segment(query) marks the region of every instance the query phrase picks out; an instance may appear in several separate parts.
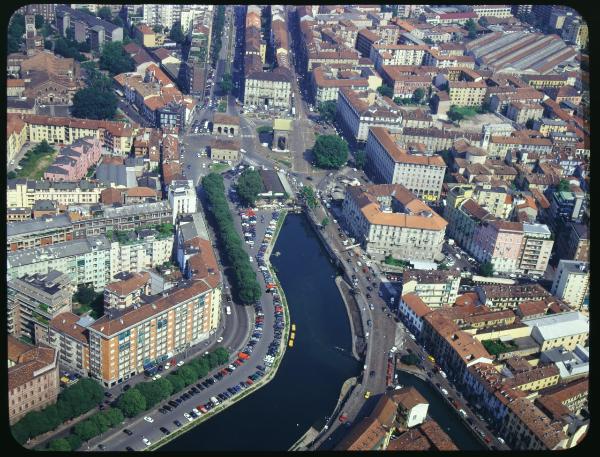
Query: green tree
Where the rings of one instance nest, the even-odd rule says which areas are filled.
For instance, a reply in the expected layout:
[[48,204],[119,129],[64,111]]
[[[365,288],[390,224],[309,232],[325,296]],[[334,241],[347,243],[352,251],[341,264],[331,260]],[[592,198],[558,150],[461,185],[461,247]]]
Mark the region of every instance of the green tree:
[[163,29],[163,27],[159,25],[155,25],[153,28],[153,31],[156,33],[162,33]]
[[305,201],[309,208],[313,208],[317,206],[317,201],[315,196],[314,189],[310,186],[303,186],[300,191],[300,195]]
[[117,406],[122,412],[126,417],[134,417],[146,409],[146,399],[136,387],[130,389],[121,395],[117,401]]
[[8,28],[7,39],[7,47],[9,53],[19,52],[21,45],[24,41],[25,28],[25,24],[24,15],[17,13],[12,15]]
[[478,21],[478,22],[481,27],[486,27],[490,24],[489,23],[486,17],[480,17]]
[[377,88],[377,90],[382,96],[386,96],[387,97],[392,98],[394,94],[393,93],[393,88],[385,84],[384,84]]
[[329,223],[329,219],[328,217],[324,217],[321,223],[321,227],[325,228]]
[[130,72],[135,70],[135,64],[132,58],[125,51],[123,47],[123,43],[119,41],[115,42],[108,42],[104,44],[99,62],[100,69],[109,71],[111,75],[122,74],[120,73]]
[[226,94],[232,93],[231,92],[233,88],[233,82],[231,73],[224,73],[220,82],[220,87],[222,91]]
[[112,18],[112,14],[110,9],[108,6],[104,6],[100,8],[99,7],[97,14],[97,16],[104,20],[108,21],[110,22]]
[[111,422],[108,418],[104,413],[104,410],[91,416],[88,420],[96,424],[100,434],[105,433],[111,427]]
[[480,265],[480,273],[484,276],[489,277],[493,275],[494,269],[493,265],[492,263],[488,261],[489,262],[485,262]]
[[354,157],[354,161],[356,168],[361,169],[361,170],[365,168],[367,157],[365,149],[360,149],[355,152]]
[[162,378],[155,381],[145,382],[137,384],[136,387],[146,400],[146,410],[150,409],[159,402],[169,397],[173,391],[173,387],[171,383],[165,379]]
[[104,397],[104,391],[99,383],[94,380],[89,378],[79,379],[77,383],[63,390],[59,395],[57,403],[57,408],[62,420],[65,421],[78,416],[96,407],[101,402]]
[[73,430],[76,435],[83,441],[87,441],[92,438],[100,434],[101,433],[96,422],[93,420],[88,419],[75,425]]
[[227,362],[228,362],[230,355],[229,351],[225,348],[221,347],[219,347],[212,352],[216,358],[218,365],[221,365]]
[[17,178],[17,173],[14,171],[9,171],[7,175],[7,179],[13,179]]
[[77,450],[80,446],[81,446],[82,442],[78,435],[72,434],[70,434],[66,439],[69,443],[70,446],[73,451]]
[[178,374],[170,373],[166,378],[166,379],[171,385],[173,390],[173,394],[179,392],[184,389],[185,385],[185,383],[183,379]]
[[331,100],[319,104],[318,111],[320,115],[325,121],[330,122],[334,122],[336,118],[337,104],[335,100]]
[[173,24],[169,34],[169,38],[173,41],[179,44],[182,44],[185,40],[186,39],[184,34],[183,33],[180,22],[178,21]]
[[68,452],[72,450],[71,446],[68,440],[64,438],[60,438],[53,440],[48,444],[48,448],[46,448],[50,451],[64,451]]
[[187,386],[193,383],[198,379],[195,375],[195,371],[191,368],[187,366],[182,366],[184,367],[179,368],[178,373],[182,378],[186,386]]
[[73,296],[73,300],[83,305],[87,305],[89,306],[96,297],[96,293],[92,286],[87,284],[79,284],[77,290]]
[[559,182],[557,189],[560,192],[566,191],[570,191],[570,185],[569,181],[565,179],[561,179]]
[[401,362],[405,364],[406,365],[418,365],[420,361],[419,357],[414,354],[405,354],[400,357]]
[[254,206],[259,193],[264,192],[264,186],[262,180],[258,171],[249,169],[245,169],[242,173],[235,187],[242,204],[245,206]]
[[76,92],[73,98],[73,105],[70,113],[75,117],[89,119],[107,120],[113,118],[116,112],[118,100],[113,91],[100,90],[95,87],[87,87]]
[[459,122],[465,118],[463,117],[465,117],[463,113],[456,105],[452,105],[447,113],[448,118],[453,121],[456,122],[461,123]]
[[115,427],[123,422],[125,418],[121,410],[117,408],[109,408],[101,413],[105,416],[109,423],[111,428]]
[[413,92],[412,101],[415,103],[421,103],[425,95],[425,92],[423,88],[418,88]]
[[348,143],[337,135],[321,135],[317,137],[313,150],[313,153],[315,157],[317,167],[321,168],[330,169],[332,168],[337,169],[341,168],[348,160]]
[[477,26],[474,20],[472,19],[468,19],[465,24],[465,28],[467,29],[468,33],[468,37],[472,39],[477,37]]
[[44,16],[39,14],[36,14],[35,17],[35,25],[36,29],[40,29],[45,23]]

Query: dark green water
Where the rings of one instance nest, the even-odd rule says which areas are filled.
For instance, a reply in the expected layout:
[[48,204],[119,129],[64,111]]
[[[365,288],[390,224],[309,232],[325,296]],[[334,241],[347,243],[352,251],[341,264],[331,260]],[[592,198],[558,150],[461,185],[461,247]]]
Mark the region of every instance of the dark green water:
[[260,450],[286,450],[312,426],[321,429],[325,417],[334,410],[343,381],[360,373],[360,365],[351,355],[351,334],[346,309],[334,281],[335,271],[317,237],[303,215],[291,214],[286,219],[273,251],[282,253],[271,257],[289,304],[291,320],[297,327],[294,348],[288,348],[276,376],[269,384],[203,424],[164,446],[159,451]]

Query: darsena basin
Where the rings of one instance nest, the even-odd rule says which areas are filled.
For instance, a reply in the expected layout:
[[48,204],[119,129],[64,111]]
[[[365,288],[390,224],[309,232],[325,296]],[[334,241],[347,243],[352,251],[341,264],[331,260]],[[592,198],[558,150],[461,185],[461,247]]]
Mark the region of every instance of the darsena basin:
[[360,373],[360,364],[351,356],[351,331],[345,306],[334,281],[337,271],[304,215],[290,214],[286,218],[273,251],[281,255],[272,255],[271,260],[286,295],[292,323],[296,324],[296,334],[293,348],[288,347],[275,377],[270,383],[189,432],[161,447],[160,451],[200,451],[217,450],[250,451],[287,450],[312,426],[320,430],[337,403],[341,388],[345,380]]

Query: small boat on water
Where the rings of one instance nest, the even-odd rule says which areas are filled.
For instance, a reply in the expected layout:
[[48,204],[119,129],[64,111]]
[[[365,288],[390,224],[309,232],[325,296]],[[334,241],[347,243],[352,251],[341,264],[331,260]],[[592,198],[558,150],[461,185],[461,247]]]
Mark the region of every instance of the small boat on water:
[[295,332],[291,332],[290,336],[290,340],[294,340],[295,338]]
[[294,324],[292,324],[291,329],[294,333],[296,330],[296,325]]
[[288,345],[290,348],[293,347],[294,343],[294,340],[292,339],[290,339]]

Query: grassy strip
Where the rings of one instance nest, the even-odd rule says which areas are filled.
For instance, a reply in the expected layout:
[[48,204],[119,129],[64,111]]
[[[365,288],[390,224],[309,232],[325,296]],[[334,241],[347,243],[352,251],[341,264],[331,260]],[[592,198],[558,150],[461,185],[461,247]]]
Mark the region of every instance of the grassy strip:
[[19,164],[22,168],[21,170],[17,170],[17,176],[20,178],[28,178],[36,180],[42,179],[45,171],[53,162],[59,151],[53,151],[47,154],[39,155],[31,153],[23,160]]
[[[286,298],[281,287],[278,285],[277,289],[280,296],[286,317],[285,322],[285,333],[286,337],[282,338],[283,350],[279,352],[273,366],[259,382],[254,384],[229,401],[222,403],[208,413],[201,416],[197,419],[184,425],[159,441],[147,447],[144,451],[152,451],[157,449],[181,435],[185,433],[197,425],[203,422],[214,415],[224,410],[249,395],[256,390],[264,386],[273,379],[281,362],[285,353],[290,327],[290,317]],[[270,244],[270,248],[274,246],[281,227],[287,214],[287,210],[283,210],[280,214],[275,232]],[[267,264],[273,277],[277,279],[268,259],[267,259]]]
[[225,170],[230,168],[230,165],[221,163],[211,163],[209,166],[210,170],[216,173],[220,173],[224,171]]

